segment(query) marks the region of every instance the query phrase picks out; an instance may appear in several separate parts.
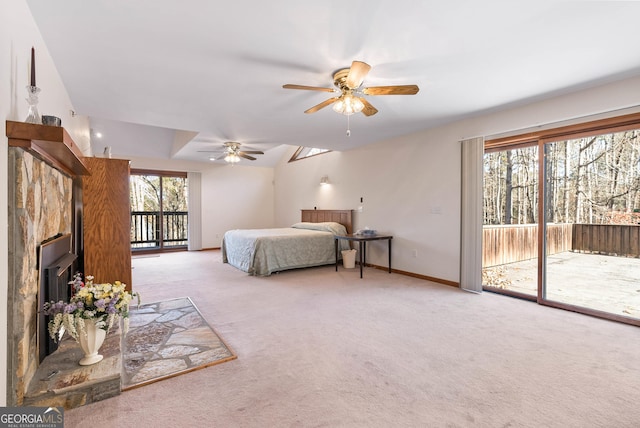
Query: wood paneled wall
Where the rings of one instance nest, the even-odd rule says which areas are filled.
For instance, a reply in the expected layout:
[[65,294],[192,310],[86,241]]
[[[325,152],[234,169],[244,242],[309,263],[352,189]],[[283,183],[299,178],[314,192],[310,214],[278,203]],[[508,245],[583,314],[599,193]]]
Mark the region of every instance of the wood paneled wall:
[[101,158],[85,158],[85,162],[91,175],[83,177],[83,203],[84,265],[85,275],[93,275],[96,283],[114,282],[118,280],[126,284],[130,292],[132,275],[131,268],[130,224],[129,174],[130,168],[128,160]]

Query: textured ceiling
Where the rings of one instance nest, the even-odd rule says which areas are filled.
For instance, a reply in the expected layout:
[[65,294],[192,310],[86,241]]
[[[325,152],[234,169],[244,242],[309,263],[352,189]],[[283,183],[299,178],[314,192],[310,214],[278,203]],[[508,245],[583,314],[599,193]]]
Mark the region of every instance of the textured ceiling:
[[[115,155],[207,161],[209,154],[198,151],[217,149],[226,141],[234,140],[267,153],[251,165],[273,165],[284,151],[282,145],[301,145],[346,150],[511,105],[524,103],[640,74],[639,2],[559,1],[406,1],[368,0],[307,2],[298,0],[248,1],[187,0],[183,1],[135,0],[28,0],[32,13],[78,114],[90,116],[93,130],[103,132],[103,140],[91,139],[95,153],[110,145]],[[366,99],[380,111],[374,116],[355,115],[350,118],[351,137],[346,137],[347,119],[328,107],[310,115],[302,112],[334,95],[324,92],[282,89],[285,83],[332,87],[332,72],[350,65],[356,59],[373,66],[363,86],[417,84],[421,91],[415,96],[370,96]]]

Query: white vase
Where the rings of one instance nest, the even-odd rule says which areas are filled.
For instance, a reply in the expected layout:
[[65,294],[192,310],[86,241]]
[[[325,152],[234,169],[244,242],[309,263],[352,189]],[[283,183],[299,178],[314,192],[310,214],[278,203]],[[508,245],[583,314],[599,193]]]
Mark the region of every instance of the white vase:
[[94,320],[85,319],[85,334],[80,333],[78,337],[80,345],[85,355],[79,362],[80,365],[89,365],[94,364],[102,360],[104,358],[98,352],[104,341],[106,336],[106,331],[100,328],[96,327]]

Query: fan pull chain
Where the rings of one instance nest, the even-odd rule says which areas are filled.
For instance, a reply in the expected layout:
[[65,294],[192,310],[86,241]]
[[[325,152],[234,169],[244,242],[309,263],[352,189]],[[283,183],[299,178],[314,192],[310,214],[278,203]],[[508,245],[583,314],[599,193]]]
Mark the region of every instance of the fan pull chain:
[[347,127],[346,136],[349,137],[350,137],[351,134],[350,129],[350,115],[347,115]]

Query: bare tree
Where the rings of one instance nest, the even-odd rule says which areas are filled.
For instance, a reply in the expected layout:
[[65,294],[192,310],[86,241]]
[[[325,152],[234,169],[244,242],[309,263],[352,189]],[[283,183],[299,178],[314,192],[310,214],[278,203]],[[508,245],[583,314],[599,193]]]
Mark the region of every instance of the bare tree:
[[[545,147],[545,222],[587,223],[608,223],[614,216],[621,221],[620,213],[630,214],[640,210],[640,131],[633,130],[548,143]],[[486,153],[485,158],[484,223],[491,224],[531,223],[537,222],[538,188],[537,177],[538,163],[536,146]],[[634,216],[626,215],[630,223],[638,223]]]

